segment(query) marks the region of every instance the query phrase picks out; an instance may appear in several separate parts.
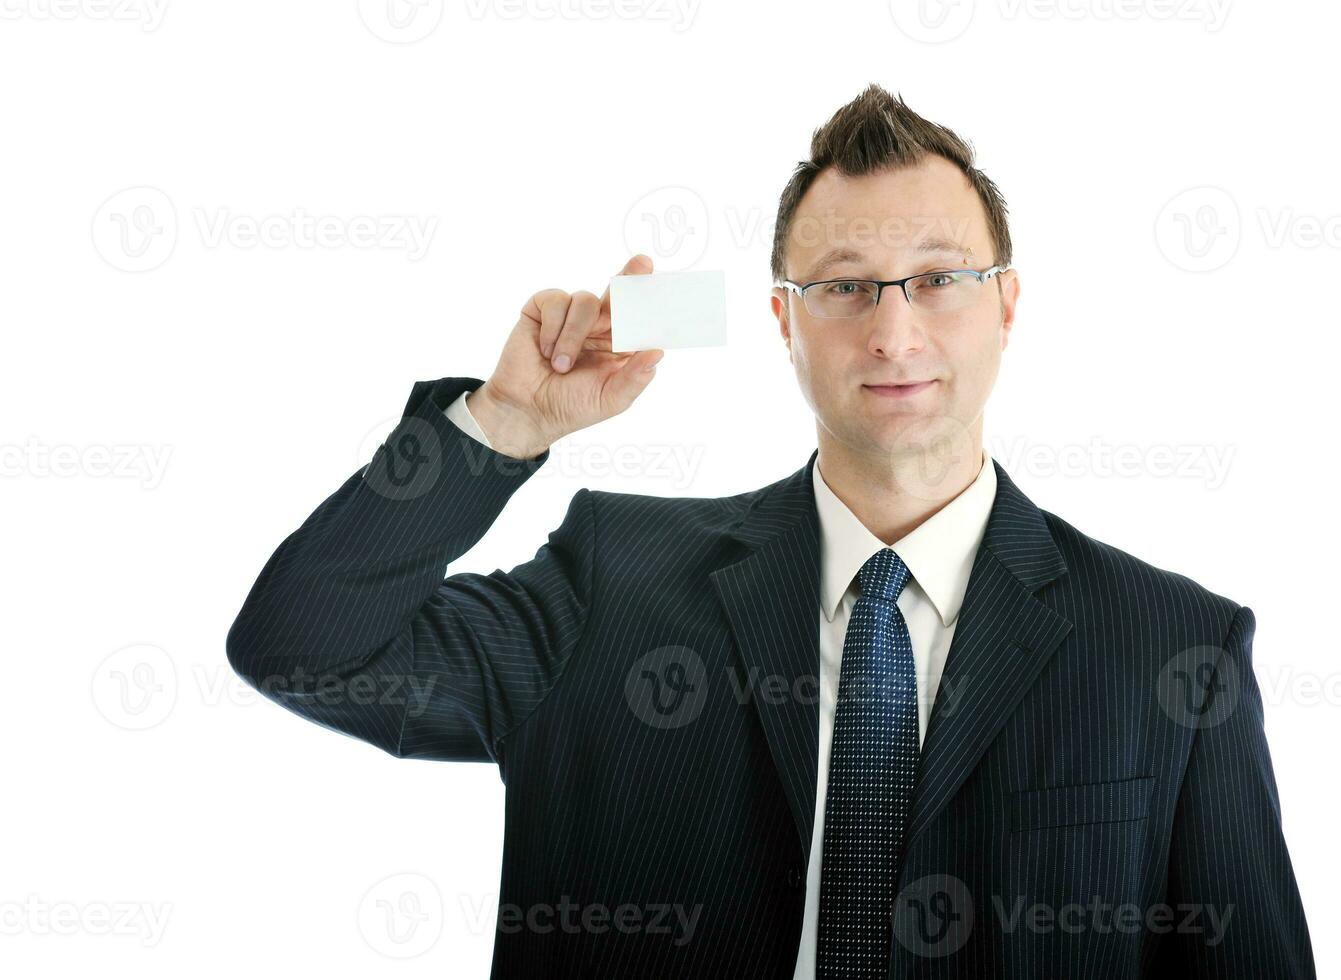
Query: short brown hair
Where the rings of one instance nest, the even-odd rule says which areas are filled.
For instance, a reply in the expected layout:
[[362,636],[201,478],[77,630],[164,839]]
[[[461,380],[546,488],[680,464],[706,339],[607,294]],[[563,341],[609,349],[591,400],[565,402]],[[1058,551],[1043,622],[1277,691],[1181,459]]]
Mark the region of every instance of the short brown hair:
[[900,95],[893,95],[873,82],[860,95],[834,113],[827,122],[813,133],[809,159],[798,163],[782,194],[776,219],[771,261],[774,282],[785,280],[785,248],[798,204],[821,170],[834,165],[844,176],[861,176],[891,168],[916,165],[928,154],[938,154],[959,167],[977,192],[986,212],[988,229],[995,254],[993,264],[1008,265],[1013,260],[1006,205],[995,183],[974,165],[974,149],[947,127],[928,121],[906,106]]

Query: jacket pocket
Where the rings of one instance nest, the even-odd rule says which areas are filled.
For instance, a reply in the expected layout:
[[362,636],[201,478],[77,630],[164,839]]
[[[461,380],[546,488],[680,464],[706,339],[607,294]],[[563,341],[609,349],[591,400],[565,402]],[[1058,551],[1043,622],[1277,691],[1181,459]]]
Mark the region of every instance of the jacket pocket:
[[1014,792],[1010,801],[1011,831],[1015,832],[1062,826],[1108,823],[1143,819],[1147,816],[1155,777],[1137,777],[1129,779],[1059,786]]

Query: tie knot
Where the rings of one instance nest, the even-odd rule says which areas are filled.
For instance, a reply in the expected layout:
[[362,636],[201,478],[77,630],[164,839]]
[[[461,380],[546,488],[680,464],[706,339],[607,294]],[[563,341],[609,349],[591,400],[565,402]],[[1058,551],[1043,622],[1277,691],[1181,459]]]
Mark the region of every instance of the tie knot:
[[858,574],[862,595],[887,599],[892,602],[896,601],[907,582],[909,575],[909,571],[905,563],[892,549],[886,547],[880,549],[865,562]]

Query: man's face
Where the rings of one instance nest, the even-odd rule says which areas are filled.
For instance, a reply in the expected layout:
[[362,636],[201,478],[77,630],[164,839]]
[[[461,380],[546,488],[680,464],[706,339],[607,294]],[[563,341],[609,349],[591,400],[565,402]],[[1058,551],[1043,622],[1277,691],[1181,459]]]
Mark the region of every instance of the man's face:
[[[993,386],[1014,317],[1019,278],[1012,272],[976,285],[969,305],[948,313],[926,313],[911,307],[898,287],[885,288],[874,311],[859,318],[821,318],[810,316],[800,296],[775,286],[772,303],[803,393],[824,430],[852,452],[889,458],[920,453],[949,442],[959,447],[970,434],[981,444],[981,413]],[[786,268],[789,280],[799,283],[848,277],[891,280],[921,273],[959,269],[983,270],[996,263],[983,206],[964,174],[946,159],[932,155],[913,167],[850,178],[830,168],[819,174],[800,202],[787,241]],[[893,398],[868,386],[930,380],[920,389]],[[936,241],[950,247],[924,250]]]

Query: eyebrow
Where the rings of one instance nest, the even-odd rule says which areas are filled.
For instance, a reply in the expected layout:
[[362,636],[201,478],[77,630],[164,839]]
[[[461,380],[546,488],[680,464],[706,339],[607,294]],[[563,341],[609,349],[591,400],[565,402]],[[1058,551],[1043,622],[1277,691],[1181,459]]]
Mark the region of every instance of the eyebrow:
[[[802,282],[819,280],[835,266],[846,263],[856,263],[865,261],[867,257],[863,253],[847,247],[836,247],[823,255],[810,269],[808,273],[798,281]],[[915,251],[920,254],[937,253],[948,253],[962,256],[970,250],[964,244],[947,239],[932,237],[916,243]]]
[[972,250],[961,243],[946,239],[938,238],[930,238],[919,243],[916,250],[921,253],[932,252],[949,252],[962,255]]

